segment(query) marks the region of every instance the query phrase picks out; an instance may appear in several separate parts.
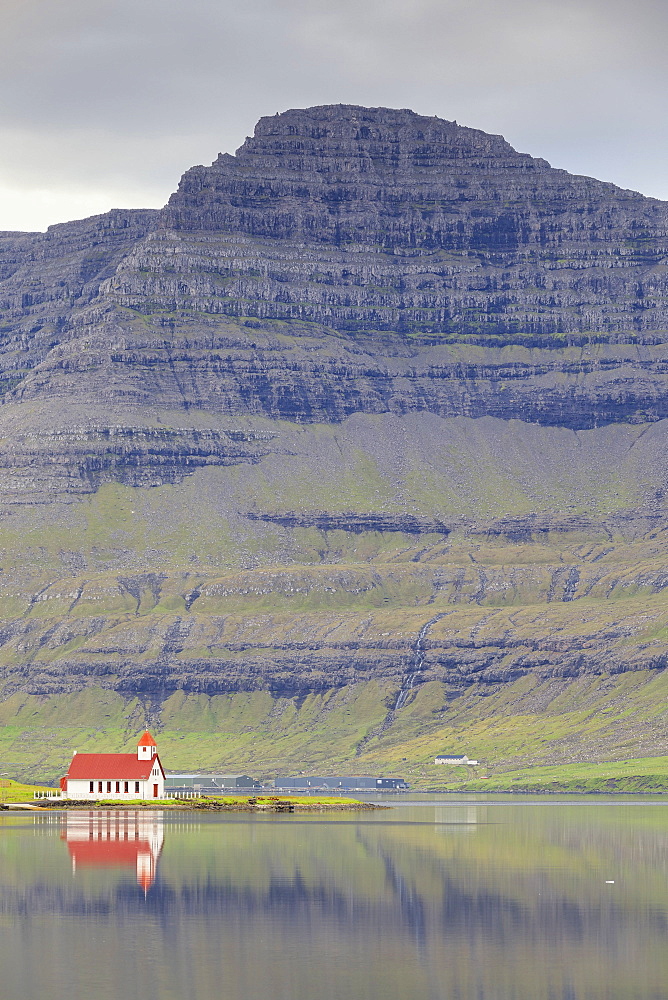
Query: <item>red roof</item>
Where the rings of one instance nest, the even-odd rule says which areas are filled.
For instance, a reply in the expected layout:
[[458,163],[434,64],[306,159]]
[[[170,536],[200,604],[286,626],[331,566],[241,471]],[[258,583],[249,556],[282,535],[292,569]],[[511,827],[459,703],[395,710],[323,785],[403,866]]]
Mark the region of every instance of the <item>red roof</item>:
[[159,764],[164,778],[164,771],[157,754],[148,760],[138,760],[136,754],[96,754],[76,753],[73,758],[66,777],[70,779],[99,780],[148,780],[155,762]]
[[157,746],[153,738],[149,732],[145,731],[141,738],[138,741],[138,746]]

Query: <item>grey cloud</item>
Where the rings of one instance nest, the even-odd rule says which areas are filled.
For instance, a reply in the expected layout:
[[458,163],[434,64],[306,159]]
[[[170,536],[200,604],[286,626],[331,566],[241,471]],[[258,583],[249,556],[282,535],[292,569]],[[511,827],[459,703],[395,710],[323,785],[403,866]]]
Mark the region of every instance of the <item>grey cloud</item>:
[[4,0],[0,37],[0,228],[4,227],[2,191],[41,188],[63,193],[62,210],[67,213],[67,191],[76,188],[99,193],[101,211],[109,207],[104,198],[128,196],[128,203],[161,204],[192,162],[209,162],[219,151],[236,149],[261,115],[292,107],[339,101],[407,107],[506,135],[514,145],[576,172],[586,172],[668,198],[663,166],[668,140],[665,111],[666,73],[662,49],[668,15],[663,5],[651,0],[579,0],[506,0],[337,0],[245,0],[244,4],[215,0]]

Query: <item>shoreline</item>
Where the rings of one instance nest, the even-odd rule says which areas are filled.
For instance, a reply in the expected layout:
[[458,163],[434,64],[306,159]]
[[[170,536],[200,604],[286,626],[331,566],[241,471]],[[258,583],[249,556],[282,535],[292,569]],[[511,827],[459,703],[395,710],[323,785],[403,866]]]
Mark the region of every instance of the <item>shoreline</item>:
[[45,810],[154,810],[268,813],[371,811],[390,808],[385,805],[350,799],[338,801],[312,799],[304,801],[296,798],[260,797],[228,797],[218,800],[205,798],[199,799],[140,800],[126,802],[115,800],[34,800],[28,803],[5,803],[6,810],[19,810],[28,808],[32,811]]

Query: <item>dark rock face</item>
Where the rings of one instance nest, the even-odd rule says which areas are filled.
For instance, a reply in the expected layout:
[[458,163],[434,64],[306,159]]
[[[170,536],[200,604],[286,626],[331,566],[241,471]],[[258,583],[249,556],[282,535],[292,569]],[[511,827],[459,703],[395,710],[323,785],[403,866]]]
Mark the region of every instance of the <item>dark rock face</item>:
[[290,511],[283,513],[260,513],[248,512],[247,516],[252,520],[261,520],[287,527],[313,527],[321,531],[344,531],[359,534],[366,532],[396,532],[409,535],[416,535],[434,533],[447,536],[451,529],[441,521],[436,521],[409,515],[392,516],[380,514],[359,514],[355,512],[334,514],[303,511],[299,512]]
[[522,342],[572,334],[638,335],[666,327],[666,282],[662,262],[668,251],[668,210],[665,204],[587,177],[576,177],[515,150],[502,138],[406,111],[338,106],[295,111],[262,120],[235,156],[222,155],[208,168],[196,167],[186,173],[163,215],[163,226],[181,232],[232,233],[271,242],[272,246],[244,254],[234,247],[221,251],[219,273],[225,275],[230,313],[235,316],[233,299],[250,315],[317,321],[347,332],[378,330],[418,335],[493,335]]
[[157,225],[158,213],[150,210],[114,211],[82,221],[52,226],[45,234],[0,233],[0,361],[4,390],[20,382],[25,373],[41,361],[63,338],[76,308],[89,302],[97,295],[101,281],[114,273],[115,268],[135,242],[147,235]]
[[666,238],[667,215],[664,204],[586,177],[575,177],[514,149],[502,138],[435,118],[425,118],[407,110],[373,109],[351,106],[326,106],[260,119],[253,136],[232,156],[222,153],[210,168],[195,167],[185,174],[164,215],[165,225],[174,229],[225,231],[338,245],[349,243],[369,246],[506,252],[533,245],[560,248],[580,245],[590,250],[592,241],[629,238],[628,228]]

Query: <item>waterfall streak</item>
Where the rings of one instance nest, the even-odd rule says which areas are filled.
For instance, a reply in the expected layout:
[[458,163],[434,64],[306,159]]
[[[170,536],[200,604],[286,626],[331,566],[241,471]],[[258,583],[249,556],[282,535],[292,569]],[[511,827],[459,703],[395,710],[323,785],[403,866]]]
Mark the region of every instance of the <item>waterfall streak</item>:
[[424,660],[424,642],[431,626],[443,618],[454,613],[454,610],[438,613],[424,624],[418,634],[413,650],[413,657],[411,666],[402,677],[400,688],[394,704],[379,727],[368,734],[360,742],[357,747],[355,756],[360,756],[368,743],[375,737],[380,737],[392,724],[398,711],[404,706],[415,684],[423,670]]

